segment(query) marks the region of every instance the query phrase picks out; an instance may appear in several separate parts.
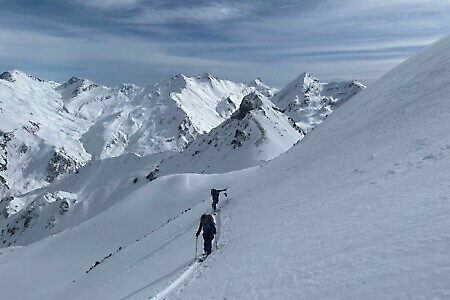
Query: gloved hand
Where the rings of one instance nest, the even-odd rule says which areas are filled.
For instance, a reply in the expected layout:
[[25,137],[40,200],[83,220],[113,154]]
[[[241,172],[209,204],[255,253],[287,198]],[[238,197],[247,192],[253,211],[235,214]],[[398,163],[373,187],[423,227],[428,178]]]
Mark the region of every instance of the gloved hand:
[[196,237],[198,237],[200,233],[201,232],[196,232]]
[[227,193],[226,192],[224,193],[225,197],[227,197]]

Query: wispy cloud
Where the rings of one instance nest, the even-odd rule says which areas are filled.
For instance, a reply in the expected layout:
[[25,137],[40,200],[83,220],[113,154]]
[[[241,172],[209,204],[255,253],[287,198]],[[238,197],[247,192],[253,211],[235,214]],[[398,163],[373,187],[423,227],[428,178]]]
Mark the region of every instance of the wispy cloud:
[[142,0],[75,0],[74,4],[82,5],[91,8],[95,8],[105,10],[109,10],[122,9],[126,8],[131,9],[137,7],[137,5],[144,1]]
[[220,22],[241,17],[248,13],[248,6],[243,4],[232,4],[213,2],[203,5],[195,5],[184,7],[161,8],[147,7],[143,8],[137,15],[130,17],[129,21],[139,24],[166,24],[193,23],[195,24]]
[[2,0],[0,15],[0,68],[7,66],[27,70],[31,65],[35,69],[55,70],[59,77],[63,69],[80,71],[79,76],[86,76],[105,84],[134,81],[140,85],[181,72],[191,74],[207,72],[239,81],[247,81],[259,76],[279,88],[304,71],[309,71],[321,79],[348,78],[372,81],[397,63],[419,51],[440,37],[450,32],[450,0],[399,0],[382,3],[378,0],[322,0],[255,0],[250,3],[236,0],[160,0],[156,1],[134,0],[76,0],[62,3],[55,0],[34,0],[32,4],[26,6],[13,0]]
[[[228,62],[212,59],[170,54],[159,43],[147,41],[134,36],[128,37],[96,33],[95,38],[78,36],[66,37],[57,36],[40,33],[17,30],[1,30],[0,44],[4,45],[0,52],[0,61],[8,60],[12,67],[21,69],[28,72],[33,71],[39,65],[46,65],[46,70],[53,69],[58,70],[57,78],[53,77],[48,79],[61,81],[72,75],[84,76],[88,78],[96,80],[101,83],[105,83],[103,78],[111,78],[112,72],[119,76],[118,81],[114,80],[113,84],[119,84],[123,82],[133,82],[143,85],[156,81],[180,72],[192,72],[200,74],[207,70],[232,69],[238,67],[238,63]],[[67,72],[61,74],[60,70],[64,67],[68,70],[77,69],[81,74],[71,74]],[[161,77],[150,74],[158,69]],[[187,47],[181,42],[178,47]]]

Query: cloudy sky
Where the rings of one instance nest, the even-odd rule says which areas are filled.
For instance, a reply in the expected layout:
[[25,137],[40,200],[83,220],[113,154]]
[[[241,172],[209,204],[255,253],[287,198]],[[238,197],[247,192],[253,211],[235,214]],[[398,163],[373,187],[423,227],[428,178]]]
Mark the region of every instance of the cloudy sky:
[[369,84],[397,64],[450,32],[450,0],[256,0],[252,1],[224,0],[43,0],[0,0],[0,71],[18,69],[44,79],[64,81],[73,75],[90,79],[100,84],[115,85],[122,83],[134,83],[143,86],[179,73],[198,75],[207,72],[221,78],[242,82],[246,82],[258,77],[268,84],[280,88],[306,70],[322,80],[357,79]]

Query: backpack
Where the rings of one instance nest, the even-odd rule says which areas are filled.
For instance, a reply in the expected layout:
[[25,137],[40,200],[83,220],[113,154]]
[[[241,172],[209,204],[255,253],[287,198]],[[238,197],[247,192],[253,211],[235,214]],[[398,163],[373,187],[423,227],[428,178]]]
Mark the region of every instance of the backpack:
[[203,233],[206,234],[216,234],[216,229],[213,217],[211,215],[207,215],[206,219],[203,224]]
[[215,189],[211,189],[211,196],[215,196],[213,195],[216,194],[217,190]]

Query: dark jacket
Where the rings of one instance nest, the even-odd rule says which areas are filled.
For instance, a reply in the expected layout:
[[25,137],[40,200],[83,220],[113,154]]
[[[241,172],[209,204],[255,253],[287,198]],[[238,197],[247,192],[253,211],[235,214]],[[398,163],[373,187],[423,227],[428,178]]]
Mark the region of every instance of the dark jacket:
[[212,189],[211,192],[211,194],[213,202],[218,202],[219,200],[220,191],[221,192],[223,192],[227,190],[228,189]]
[[203,235],[212,235],[216,234],[216,229],[213,217],[209,213],[208,215],[204,214],[203,214],[200,220],[200,222],[196,235],[197,237],[200,233],[202,229],[203,231]]

